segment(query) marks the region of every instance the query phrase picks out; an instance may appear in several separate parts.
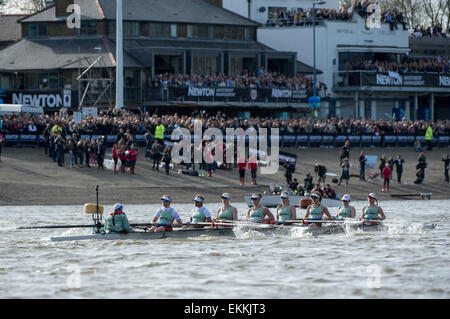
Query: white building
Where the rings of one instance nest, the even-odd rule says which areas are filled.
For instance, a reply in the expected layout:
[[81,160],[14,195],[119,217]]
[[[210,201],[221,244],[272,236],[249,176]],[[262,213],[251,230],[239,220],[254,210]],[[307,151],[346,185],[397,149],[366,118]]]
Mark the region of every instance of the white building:
[[[448,95],[450,88],[436,73],[433,78],[425,73],[405,76],[396,74],[369,72],[344,73],[345,62],[359,60],[381,61],[390,59],[399,62],[403,56],[409,53],[409,33],[399,24],[398,29],[390,30],[389,23],[381,23],[381,28],[367,29],[365,19],[355,12],[350,20],[330,20],[318,21],[315,28],[316,44],[316,68],[324,73],[316,75],[318,80],[324,82],[327,88],[326,97],[322,96],[321,115],[326,116],[331,113],[340,116],[370,117],[374,119],[387,118],[394,115],[397,117],[435,119],[438,112],[435,97]],[[298,60],[312,66],[314,62],[313,35],[313,25],[305,23],[301,25],[289,24],[281,25],[280,21],[271,24],[270,17],[272,12],[295,11],[300,7],[305,12],[312,7],[313,1],[301,0],[223,0],[223,7],[261,23],[257,36],[260,42],[276,50],[296,52]],[[316,9],[325,8],[338,10],[338,0],[328,0],[325,4],[317,5]]]

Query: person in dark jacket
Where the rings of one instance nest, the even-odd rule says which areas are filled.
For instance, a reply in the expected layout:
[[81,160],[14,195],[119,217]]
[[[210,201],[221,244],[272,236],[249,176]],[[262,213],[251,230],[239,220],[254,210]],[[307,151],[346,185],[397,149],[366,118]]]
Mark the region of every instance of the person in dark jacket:
[[103,165],[105,153],[105,147],[103,138],[99,138],[96,149],[96,156],[98,168],[99,169],[101,168],[103,171],[104,167]]
[[397,158],[394,163],[396,168],[397,176],[397,180],[400,185],[401,183],[401,178],[403,170],[403,163],[405,162],[403,158],[402,158],[400,154],[399,154]]
[[318,164],[320,163],[316,163],[315,166],[314,170],[316,174],[317,179],[317,183],[319,184],[321,183],[325,184],[327,168],[325,166],[321,165]]
[[441,160],[444,162],[444,172],[445,180],[448,184],[449,182],[449,171],[450,159],[449,154],[445,154],[447,155]]
[[170,165],[171,159],[171,147],[167,145],[163,152],[162,159],[163,163],[164,161],[165,167],[166,175],[169,175]]

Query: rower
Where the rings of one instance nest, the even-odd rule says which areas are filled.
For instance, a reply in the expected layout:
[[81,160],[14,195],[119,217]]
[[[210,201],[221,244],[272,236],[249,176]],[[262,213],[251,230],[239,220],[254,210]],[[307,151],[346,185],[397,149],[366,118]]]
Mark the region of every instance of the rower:
[[[182,223],[181,219],[179,215],[174,208],[170,207],[171,203],[171,198],[167,195],[161,196],[162,208],[158,210],[155,216],[152,221],[153,225],[149,230],[149,232],[153,232],[172,231],[172,227],[175,226],[181,227]],[[177,222],[173,225],[174,220]],[[157,222],[159,218],[159,224]]]
[[[375,194],[371,192],[368,196],[368,206],[363,207],[362,212],[362,219],[369,220],[384,220],[386,217],[382,209],[379,205],[378,201]],[[377,216],[380,215],[380,217]],[[376,201],[376,206],[375,204]]]
[[222,203],[222,207],[220,207],[217,211],[216,217],[214,221],[224,223],[235,221],[239,220],[238,219],[238,213],[236,207],[232,206],[230,203],[231,195],[228,193],[223,193],[221,196]]
[[[332,219],[327,207],[326,207],[321,204],[322,197],[319,192],[314,192],[311,194],[311,198],[313,202],[313,204],[308,206],[306,210],[306,213],[304,217],[305,220],[309,219],[310,220],[320,220],[322,219],[324,214],[326,215],[328,219]],[[315,223],[311,226],[315,225],[315,227],[320,227],[322,223]]]
[[193,199],[195,208],[195,209],[191,218],[190,216],[190,221],[192,225],[187,226],[190,227],[204,227],[201,225],[195,225],[195,223],[199,223],[212,222],[211,218],[211,214],[209,210],[205,207],[203,205],[205,199],[202,195],[198,195]]
[[280,194],[281,204],[277,206],[276,212],[277,222],[279,223],[283,223],[288,220],[295,220],[296,218],[296,210],[295,206],[290,204],[288,192],[285,191]]
[[128,219],[126,215],[123,211],[123,205],[119,203],[118,203],[114,205],[113,210],[108,217],[105,222],[105,231],[108,232],[134,232],[134,230],[130,227]]
[[342,198],[342,203],[343,205],[338,208],[338,212],[336,216],[336,218],[355,218],[356,214],[356,209],[352,206],[350,204],[351,198],[349,194],[345,194]]
[[[255,193],[250,196],[253,203],[253,207],[249,208],[246,215],[247,220],[251,222],[258,223],[265,223],[274,222],[275,220],[274,216],[273,215],[268,208],[261,205],[260,206],[260,201],[262,197],[262,193]],[[266,216],[269,219],[265,219]]]

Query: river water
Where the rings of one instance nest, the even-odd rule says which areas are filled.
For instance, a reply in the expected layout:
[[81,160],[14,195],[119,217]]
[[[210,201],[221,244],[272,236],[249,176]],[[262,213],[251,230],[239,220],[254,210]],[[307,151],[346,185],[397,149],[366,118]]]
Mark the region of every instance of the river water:
[[[187,239],[166,239],[142,241],[107,241],[51,242],[48,237],[90,233],[88,229],[17,230],[15,227],[57,224],[87,224],[91,218],[82,214],[82,206],[68,206],[0,207],[0,281],[0,298],[269,298],[450,298],[450,292],[450,200],[388,201],[381,203],[387,217],[387,230],[380,232],[354,232],[318,236],[297,232],[281,235],[264,235],[260,233],[238,233],[237,238],[202,237]],[[132,223],[148,222],[160,205],[126,205],[125,210]],[[185,221],[193,204],[178,204],[174,206]],[[439,222],[434,230],[422,230],[422,224]],[[243,218],[246,207],[245,203],[237,203],[238,210]],[[365,202],[354,202],[358,214]],[[220,204],[206,204],[211,211],[217,209]],[[297,214],[301,218],[305,211],[298,209]],[[336,208],[330,208],[333,215]]]

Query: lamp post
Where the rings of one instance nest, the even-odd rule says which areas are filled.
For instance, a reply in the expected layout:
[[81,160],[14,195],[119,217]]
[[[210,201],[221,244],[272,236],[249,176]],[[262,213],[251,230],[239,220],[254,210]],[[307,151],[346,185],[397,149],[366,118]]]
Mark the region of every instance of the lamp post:
[[[313,10],[312,14],[313,18],[312,17],[313,23],[313,91],[314,99],[316,99],[317,93],[317,83],[316,64],[316,36],[315,32],[316,20],[316,9],[315,4],[321,5],[327,3],[324,1],[314,1],[313,4]],[[314,106],[314,113],[315,111],[315,107],[317,106]],[[319,101],[319,106],[320,104],[320,99]]]
[[124,106],[123,85],[123,19],[122,21],[123,13],[123,7],[122,0],[117,0],[116,17],[116,80],[116,108],[120,109]]

